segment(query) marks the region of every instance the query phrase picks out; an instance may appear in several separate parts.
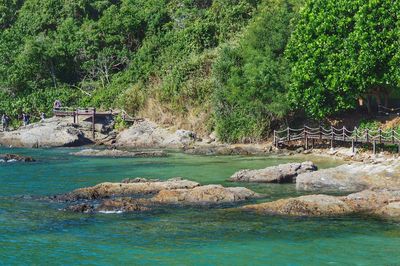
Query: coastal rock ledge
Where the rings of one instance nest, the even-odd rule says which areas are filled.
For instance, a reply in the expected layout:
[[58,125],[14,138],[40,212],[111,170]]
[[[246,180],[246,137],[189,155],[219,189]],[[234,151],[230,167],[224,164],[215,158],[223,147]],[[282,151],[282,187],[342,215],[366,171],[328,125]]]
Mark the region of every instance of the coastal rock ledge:
[[361,191],[370,188],[400,188],[400,179],[398,174],[400,169],[400,164],[397,162],[391,162],[389,163],[371,164],[359,163],[345,164],[337,167],[319,170],[320,171],[299,174],[296,179],[296,187],[298,190],[313,191],[319,191],[323,190],[328,191],[343,191],[352,192]]
[[346,196],[310,195],[293,198],[283,199],[276,201],[244,206],[240,208],[243,210],[252,211],[262,214],[270,214],[290,216],[305,216],[309,217],[330,216],[340,216],[352,214],[364,214],[378,216],[384,218],[400,219],[400,190],[382,189],[373,189],[371,190],[366,190]]
[[263,196],[246,188],[240,187],[224,187],[221,185],[209,185],[201,186],[197,183],[189,180],[171,179],[166,181],[152,180],[141,178],[134,179],[125,179],[120,183],[102,183],[92,187],[78,189],[66,194],[51,197],[50,199],[69,203],[65,210],[76,212],[90,213],[99,212],[113,213],[145,211],[157,207],[168,205],[190,205],[194,206],[203,205],[216,205],[221,204],[234,203],[262,197]]
[[166,181],[148,180],[144,178],[139,178],[137,182],[127,182],[126,179],[119,183],[113,183],[109,182],[101,183],[92,187],[80,188],[66,194],[54,196],[54,199],[61,201],[92,200],[114,197],[155,194],[161,191],[161,190],[182,189],[194,188],[200,185],[199,183],[187,180],[183,180],[180,178],[173,178]]
[[266,183],[291,183],[296,182],[297,176],[303,173],[308,173],[316,171],[318,168],[313,162],[307,161],[308,162],[296,163],[288,163],[257,170],[251,170],[247,169],[243,170],[237,172],[228,179],[228,181],[235,182],[243,182]]
[[283,199],[271,202],[263,203],[261,204],[249,205],[242,207],[242,209],[254,211],[258,213],[273,214],[279,215],[296,216],[332,216],[343,215],[352,213],[352,209],[343,201],[333,196],[323,195],[309,195],[296,198]]

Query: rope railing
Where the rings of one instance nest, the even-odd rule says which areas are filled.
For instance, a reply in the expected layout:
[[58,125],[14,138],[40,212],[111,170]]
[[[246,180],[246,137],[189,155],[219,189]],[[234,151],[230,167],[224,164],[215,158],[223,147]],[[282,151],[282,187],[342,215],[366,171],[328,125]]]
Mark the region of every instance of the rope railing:
[[367,144],[372,144],[373,146],[374,154],[376,151],[376,144],[396,144],[400,151],[400,133],[392,129],[383,130],[380,128],[375,130],[367,129],[363,130],[356,127],[352,130],[345,127],[337,128],[332,126],[328,129],[321,126],[319,127],[310,127],[305,125],[303,128],[292,128],[288,127],[282,130],[274,131],[274,145],[277,147],[282,144],[288,143],[292,141],[296,141],[303,140],[307,150],[309,140],[313,141],[318,140],[320,141],[327,140],[331,142],[331,146],[333,148],[334,142],[345,143],[351,143],[354,152],[354,145],[362,143]]

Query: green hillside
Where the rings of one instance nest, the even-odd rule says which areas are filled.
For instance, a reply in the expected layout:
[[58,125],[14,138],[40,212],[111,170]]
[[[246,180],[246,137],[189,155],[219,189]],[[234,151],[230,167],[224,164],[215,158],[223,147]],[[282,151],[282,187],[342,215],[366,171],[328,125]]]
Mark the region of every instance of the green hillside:
[[0,0],[0,110],[15,117],[23,111],[35,114],[44,111],[50,113],[54,99],[61,99],[64,105],[103,108],[122,108],[133,115],[144,116],[163,124],[192,129],[202,133],[208,133],[215,130],[223,140],[231,142],[256,141],[267,137],[271,130],[294,113],[303,110],[311,116],[319,118],[356,107],[356,99],[372,89],[392,90],[398,86],[398,46],[394,45],[399,39],[399,5],[396,1],[270,0],[87,0],[66,1],[54,0]]

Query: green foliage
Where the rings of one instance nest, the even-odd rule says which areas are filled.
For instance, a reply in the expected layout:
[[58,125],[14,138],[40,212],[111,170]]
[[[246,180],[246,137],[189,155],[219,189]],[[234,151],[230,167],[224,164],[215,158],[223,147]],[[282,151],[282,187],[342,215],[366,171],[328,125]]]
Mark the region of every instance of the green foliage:
[[121,115],[118,115],[115,119],[115,126],[114,126],[117,131],[121,131],[127,128],[128,126],[127,122],[123,119]]
[[238,43],[227,45],[222,49],[221,54],[214,67],[214,75],[216,80],[215,103],[215,115],[217,132],[223,140],[234,142],[247,140],[256,141],[264,137],[269,133],[272,123],[282,118],[287,114],[289,107],[286,100],[286,90],[289,77],[288,65],[283,55],[286,45],[291,33],[291,24],[297,13],[295,7],[300,5],[300,1],[267,1],[260,8],[257,14]]
[[295,107],[303,108],[312,116],[320,118],[355,107],[357,98],[363,96],[370,91],[383,90],[387,91],[398,87],[400,80],[398,65],[400,52],[398,42],[399,30],[398,15],[400,11],[400,2],[389,0],[372,1],[356,0],[352,1],[342,0],[314,0],[307,2],[295,31],[292,36],[287,49],[287,56],[292,64],[292,80],[290,88],[290,98]]
[[119,101],[121,107],[130,115],[134,116],[141,109],[145,102],[146,98],[145,92],[143,90],[143,85],[139,84],[135,84],[135,85],[128,89],[120,96]]
[[365,132],[365,130],[377,131],[380,127],[380,122],[375,120],[361,120],[359,126],[357,127],[359,132]]
[[[33,93],[51,88],[55,90],[68,87],[81,92],[76,102],[84,106],[91,105],[102,108],[121,107],[133,110],[139,108],[138,101],[130,91],[135,84],[141,84],[144,93],[153,88],[152,80],[160,80],[156,89],[164,102],[171,103],[177,110],[184,111],[192,105],[199,105],[210,99],[213,84],[210,71],[214,56],[212,50],[233,37],[245,26],[257,7],[259,0],[210,0],[206,1],[190,0],[116,0],[109,1],[95,0],[60,1],[44,0],[0,0],[0,90],[18,99],[27,97]],[[25,108],[23,101],[17,101],[20,109]],[[122,95],[129,95],[125,100],[121,100]]]
[[0,94],[0,113],[6,113],[11,117],[15,119],[23,113],[21,112],[26,112],[30,114],[33,120],[38,120],[42,111],[48,116],[52,115],[52,110],[53,104],[55,99],[59,99],[63,104],[65,106],[69,106],[73,107],[76,106],[76,99],[81,96],[79,91],[71,89],[67,87],[61,87],[56,89],[52,88],[48,88],[40,90],[33,92],[26,96],[17,96],[2,92]]

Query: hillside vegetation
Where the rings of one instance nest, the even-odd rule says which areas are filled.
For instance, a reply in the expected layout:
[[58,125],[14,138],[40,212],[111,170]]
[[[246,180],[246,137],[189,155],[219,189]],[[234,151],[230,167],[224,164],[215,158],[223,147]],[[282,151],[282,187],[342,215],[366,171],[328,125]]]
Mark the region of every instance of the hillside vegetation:
[[356,100],[371,90],[388,91],[398,88],[398,49],[400,8],[396,1],[268,0],[84,0],[69,1],[49,0],[0,0],[0,111],[15,117],[23,111],[35,114],[44,111],[50,113],[54,99],[60,99],[65,106],[95,106],[102,109],[121,108],[133,115],[144,116],[163,124],[192,129],[202,133],[209,133],[216,130],[221,139],[229,142],[258,141],[268,136],[274,127],[303,110],[312,117],[319,118],[356,107]]

